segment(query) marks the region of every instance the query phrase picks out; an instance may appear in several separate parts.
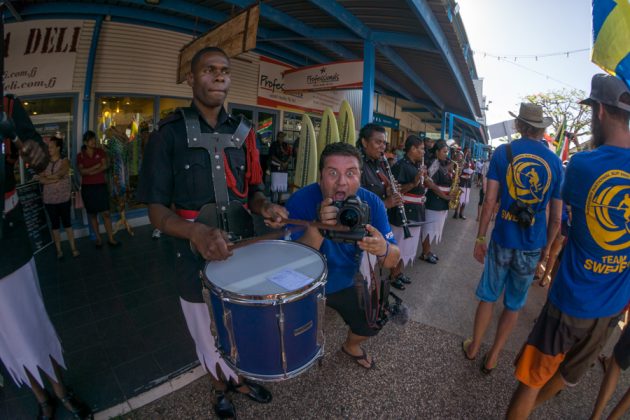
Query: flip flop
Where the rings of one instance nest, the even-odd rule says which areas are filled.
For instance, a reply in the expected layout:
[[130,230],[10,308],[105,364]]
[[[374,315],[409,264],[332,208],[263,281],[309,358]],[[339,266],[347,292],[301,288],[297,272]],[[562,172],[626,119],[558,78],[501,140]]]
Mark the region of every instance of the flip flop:
[[476,359],[476,356],[471,358],[471,357],[468,356],[468,349],[472,343],[472,339],[470,337],[462,342],[462,349],[464,353],[465,358],[472,361]]
[[498,362],[493,366],[489,368],[487,367],[486,366],[488,355],[489,354],[485,354],[483,358],[483,362],[480,369],[481,369],[482,372],[487,375],[491,374],[493,370],[497,367]]
[[364,360],[368,362],[367,355],[366,351],[362,348],[361,347],[362,355],[358,356],[353,355],[347,351],[343,345],[341,347],[341,351],[348,356],[355,360],[356,363],[361,367],[367,370],[371,369],[375,366],[375,362],[373,359],[372,361],[369,365],[369,367],[364,365],[360,362]]

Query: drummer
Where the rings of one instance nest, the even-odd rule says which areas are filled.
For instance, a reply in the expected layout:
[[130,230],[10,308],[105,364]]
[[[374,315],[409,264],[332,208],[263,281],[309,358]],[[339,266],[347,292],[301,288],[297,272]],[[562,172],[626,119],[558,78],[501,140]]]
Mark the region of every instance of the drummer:
[[377,334],[379,330],[369,326],[364,309],[360,308],[354,281],[355,276],[359,270],[359,264],[356,257],[362,250],[375,256],[381,266],[389,268],[395,267],[399,260],[400,253],[389,224],[385,207],[382,200],[372,192],[360,187],[361,177],[361,155],[355,147],[345,143],[333,143],[324,149],[319,161],[320,181],[302,188],[292,195],[286,206],[292,219],[317,220],[332,226],[337,224],[336,218],[339,209],[333,205],[333,200],[342,201],[354,194],[370,206],[370,223],[365,228],[370,235],[355,243],[343,243],[325,239],[317,228],[310,227],[305,231],[293,234],[293,239],[320,251],[327,258],[328,274],[326,287],[327,304],[339,313],[349,327],[347,337],[340,350],[350,357],[361,367],[369,369],[375,365],[374,360],[361,346],[368,338]]
[[[181,112],[175,112],[159,122],[159,130],[153,132],[146,147],[137,193],[139,201],[147,203],[151,223],[162,232],[175,238],[175,271],[181,306],[201,364],[210,374],[215,396],[214,411],[219,418],[235,418],[235,409],[228,396],[228,391],[237,391],[260,403],[269,403],[273,397],[266,388],[243,379],[227,366],[217,349],[210,331],[210,318],[208,309],[203,300],[199,274],[205,260],[225,260],[231,256],[226,233],[203,224],[192,222],[201,207],[215,200],[209,154],[203,149],[187,148],[187,124]],[[223,105],[230,86],[230,60],[222,49],[209,47],[200,50],[193,57],[187,81],[192,89],[193,98],[191,108],[203,133],[234,134],[241,121],[227,113]],[[284,208],[269,202],[262,192],[263,176],[255,143],[255,132],[251,129],[242,148],[226,148],[225,153],[225,179],[231,200],[238,200],[247,205],[251,212],[262,215],[271,227],[279,227],[278,221],[288,214]],[[203,258],[195,256],[190,249],[190,244],[194,245]]]

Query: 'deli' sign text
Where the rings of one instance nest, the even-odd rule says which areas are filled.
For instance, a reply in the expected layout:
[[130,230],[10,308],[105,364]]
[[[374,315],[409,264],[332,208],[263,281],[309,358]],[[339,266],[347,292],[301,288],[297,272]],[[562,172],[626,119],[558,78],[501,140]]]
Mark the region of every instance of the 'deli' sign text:
[[76,20],[36,20],[38,21],[20,22],[5,25],[5,70],[3,78],[5,92],[20,95],[67,91],[71,91],[78,45],[84,21]]

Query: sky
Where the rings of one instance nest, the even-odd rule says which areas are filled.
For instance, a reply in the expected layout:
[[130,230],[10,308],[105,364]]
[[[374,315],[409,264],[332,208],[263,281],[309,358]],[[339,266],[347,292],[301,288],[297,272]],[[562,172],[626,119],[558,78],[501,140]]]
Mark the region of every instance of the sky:
[[[461,15],[471,47],[475,51],[474,58],[478,76],[484,79],[483,92],[490,103],[486,112],[488,125],[510,119],[508,111],[518,113],[519,104],[526,95],[561,89],[580,89],[589,94],[592,74],[604,72],[590,61],[592,42],[592,0],[458,0]],[[589,51],[551,57],[527,58],[519,57],[514,60],[514,56],[551,54],[584,49]],[[502,61],[487,54],[505,57]]]

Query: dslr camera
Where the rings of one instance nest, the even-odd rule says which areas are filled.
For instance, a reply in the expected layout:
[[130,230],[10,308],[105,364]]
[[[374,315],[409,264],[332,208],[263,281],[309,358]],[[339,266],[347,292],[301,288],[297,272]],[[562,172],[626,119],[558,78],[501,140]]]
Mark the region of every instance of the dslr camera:
[[370,221],[370,209],[368,204],[361,201],[359,197],[352,195],[341,201],[334,201],[332,205],[338,208],[337,219],[337,224],[348,227],[349,231],[345,232],[324,230],[324,236],[329,239],[341,242],[357,242],[367,235],[365,227]]
[[533,208],[528,204],[524,202],[517,198],[510,206],[508,210],[509,213],[516,218],[516,220],[520,227],[526,229],[532,226],[535,216],[535,212]]

